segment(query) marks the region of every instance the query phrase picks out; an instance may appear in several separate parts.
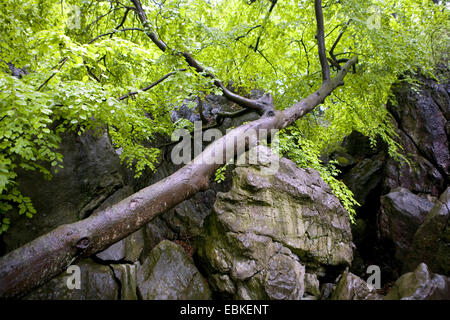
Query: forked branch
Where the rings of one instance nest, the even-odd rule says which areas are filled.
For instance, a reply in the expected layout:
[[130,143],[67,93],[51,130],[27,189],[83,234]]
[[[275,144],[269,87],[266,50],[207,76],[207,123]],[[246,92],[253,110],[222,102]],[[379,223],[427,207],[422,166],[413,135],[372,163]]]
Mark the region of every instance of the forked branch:
[[322,0],[315,0],[315,12],[317,27],[317,32],[316,37],[318,45],[318,49],[319,59],[321,65],[322,71],[322,76],[323,82],[329,81],[330,77],[330,68],[327,60],[324,33],[324,21],[322,7]]
[[118,100],[123,100],[130,97],[131,96],[136,95],[140,92],[144,92],[149,90],[157,85],[161,83],[168,78],[178,72],[186,71],[186,69],[178,69],[180,70],[170,72],[159,79],[148,86],[143,88],[138,91],[136,91],[130,92],[118,98]]
[[[235,103],[243,107],[253,109],[261,115],[273,115],[274,106],[273,105],[273,99],[266,95],[257,100],[250,99],[239,95],[230,90],[210,72],[206,71],[204,67],[200,65],[200,63],[194,59],[190,53],[184,52],[174,51],[174,55],[179,55],[183,57],[189,66],[193,67],[198,73],[202,74],[206,77],[213,79],[214,85],[220,88],[226,98]],[[160,40],[155,32],[151,31],[151,27],[146,16],[146,14],[139,0],[131,0],[135,6],[137,14],[146,31],[146,33],[152,41],[161,51],[165,52],[168,48],[164,41]]]

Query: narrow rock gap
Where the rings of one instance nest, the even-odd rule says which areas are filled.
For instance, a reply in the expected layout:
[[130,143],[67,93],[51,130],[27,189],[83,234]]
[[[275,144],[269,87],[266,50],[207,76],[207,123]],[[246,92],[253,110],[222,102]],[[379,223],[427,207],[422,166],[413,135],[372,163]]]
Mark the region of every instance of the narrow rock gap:
[[130,265],[134,265],[134,262],[132,261],[126,260],[125,258],[118,260],[104,260],[97,257],[96,255],[89,256],[94,262],[98,264],[107,266],[114,265],[122,265],[126,264]]
[[109,269],[111,270],[114,281],[117,283],[118,287],[118,300],[122,300],[122,284],[120,279],[116,277],[116,275],[114,271],[114,268],[110,265],[108,265]]

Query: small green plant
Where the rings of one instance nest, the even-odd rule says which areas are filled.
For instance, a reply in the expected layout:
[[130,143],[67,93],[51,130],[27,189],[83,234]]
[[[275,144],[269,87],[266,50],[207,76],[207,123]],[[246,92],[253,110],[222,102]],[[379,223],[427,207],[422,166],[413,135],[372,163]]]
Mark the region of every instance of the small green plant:
[[226,177],[226,171],[229,165],[233,163],[233,159],[230,160],[230,161],[223,166],[217,169],[215,173],[215,177],[214,181],[218,183],[222,183],[225,179]]

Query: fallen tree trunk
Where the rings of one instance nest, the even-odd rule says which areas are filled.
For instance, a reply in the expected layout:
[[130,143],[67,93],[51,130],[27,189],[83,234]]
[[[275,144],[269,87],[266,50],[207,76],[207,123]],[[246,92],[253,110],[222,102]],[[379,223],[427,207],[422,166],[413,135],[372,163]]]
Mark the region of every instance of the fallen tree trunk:
[[[209,179],[219,167],[244,151],[237,147],[251,130],[258,134],[253,139],[249,139],[244,142],[247,149],[256,143],[261,132],[267,132],[273,129],[283,129],[312,110],[318,105],[339,86],[343,84],[343,80],[348,71],[357,61],[357,56],[347,62],[334,78],[323,83],[320,89],[284,111],[276,111],[259,119],[234,129],[220,139],[212,143],[198,156],[191,162],[170,176],[134,194],[115,205],[78,222],[61,226],[0,258],[0,298],[6,298],[17,297],[44,283],[65,270],[72,263],[78,258],[89,256],[106,248],[136,231],[156,217],[197,193],[208,188]],[[222,155],[222,162],[215,161],[217,154]]]

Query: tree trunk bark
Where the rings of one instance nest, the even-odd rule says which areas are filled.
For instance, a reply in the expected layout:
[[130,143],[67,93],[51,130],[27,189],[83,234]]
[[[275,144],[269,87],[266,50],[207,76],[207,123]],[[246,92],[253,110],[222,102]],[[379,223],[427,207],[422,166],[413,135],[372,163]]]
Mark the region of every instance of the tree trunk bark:
[[[277,111],[271,116],[266,116],[232,130],[219,140],[213,142],[198,156],[188,164],[170,176],[134,194],[115,205],[78,222],[61,226],[0,258],[0,298],[7,298],[17,297],[26,293],[64,271],[72,262],[81,257],[87,257],[106,248],[136,231],[156,217],[192,196],[199,191],[207,189],[210,178],[218,168],[243,151],[238,148],[238,143],[245,143],[247,149],[253,145],[259,140],[261,132],[268,132],[272,129],[283,129],[312,110],[323,101],[334,89],[343,84],[343,80],[348,71],[357,61],[356,57],[347,62],[334,78],[323,83],[319,90],[284,111]],[[258,133],[255,137],[242,141],[252,131]],[[213,161],[217,155],[222,155],[222,161]]]

